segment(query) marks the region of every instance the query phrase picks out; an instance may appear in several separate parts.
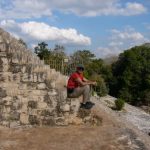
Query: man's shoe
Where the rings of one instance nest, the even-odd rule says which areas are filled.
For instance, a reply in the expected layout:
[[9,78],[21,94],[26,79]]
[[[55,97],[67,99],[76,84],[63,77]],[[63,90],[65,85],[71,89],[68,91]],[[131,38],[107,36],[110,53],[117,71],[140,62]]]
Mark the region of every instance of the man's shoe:
[[80,108],[87,109],[91,109],[93,106],[93,104],[86,102],[85,104],[81,103]]
[[96,104],[90,101],[87,101],[89,102],[85,102],[94,106]]

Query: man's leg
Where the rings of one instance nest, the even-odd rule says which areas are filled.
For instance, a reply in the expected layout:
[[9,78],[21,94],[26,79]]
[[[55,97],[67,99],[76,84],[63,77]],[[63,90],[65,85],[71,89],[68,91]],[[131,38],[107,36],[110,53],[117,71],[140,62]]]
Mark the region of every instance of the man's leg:
[[91,95],[90,86],[88,85],[80,87],[74,89],[73,93],[69,94],[68,96],[71,98],[76,98],[82,95],[83,95],[83,101],[80,106],[80,108],[89,109],[91,109],[93,107],[94,103],[90,102],[90,97]]
[[91,92],[90,91],[90,86],[88,85],[84,85],[86,86],[79,87],[74,89],[73,93],[70,93],[69,96],[71,98],[76,98],[82,95],[83,95],[83,103],[87,103],[85,102],[90,101]]
[[85,103],[89,101],[90,101],[91,93],[90,87],[91,86],[87,85],[83,87],[84,91],[83,89],[83,103]]

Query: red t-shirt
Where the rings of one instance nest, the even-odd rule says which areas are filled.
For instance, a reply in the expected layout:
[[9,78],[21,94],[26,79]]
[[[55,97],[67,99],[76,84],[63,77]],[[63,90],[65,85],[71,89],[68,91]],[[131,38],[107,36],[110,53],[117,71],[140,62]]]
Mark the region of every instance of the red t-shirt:
[[81,74],[77,72],[76,72],[74,73],[70,76],[70,77],[68,81],[67,88],[75,88],[79,86],[79,85],[76,81],[77,78],[80,78],[83,82],[83,74]]

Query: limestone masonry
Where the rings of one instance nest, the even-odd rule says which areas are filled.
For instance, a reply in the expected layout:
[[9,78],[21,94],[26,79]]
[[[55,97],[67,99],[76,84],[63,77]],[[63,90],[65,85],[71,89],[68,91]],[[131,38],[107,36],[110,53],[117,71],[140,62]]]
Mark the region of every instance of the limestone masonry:
[[11,127],[16,127],[22,125],[51,125],[49,126],[58,125],[66,125],[69,123],[68,116],[75,116],[78,110],[79,100],[75,100],[71,101],[70,99],[66,99],[66,90],[64,86],[66,82],[67,77],[62,75],[58,72],[52,69],[42,61],[33,53],[27,49],[8,33],[4,31],[4,30],[0,28],[0,125]]

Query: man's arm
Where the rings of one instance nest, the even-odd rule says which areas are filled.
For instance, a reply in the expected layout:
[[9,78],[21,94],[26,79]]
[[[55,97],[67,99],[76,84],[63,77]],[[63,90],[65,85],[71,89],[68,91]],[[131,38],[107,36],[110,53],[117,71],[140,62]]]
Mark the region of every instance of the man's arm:
[[77,78],[76,81],[77,82],[82,86],[89,85],[96,85],[96,82],[91,81],[86,79],[87,78],[83,78],[83,82],[80,78]]
[[83,81],[89,83],[93,85],[96,85],[97,84],[96,81],[91,81],[87,79],[86,79],[84,76]]

